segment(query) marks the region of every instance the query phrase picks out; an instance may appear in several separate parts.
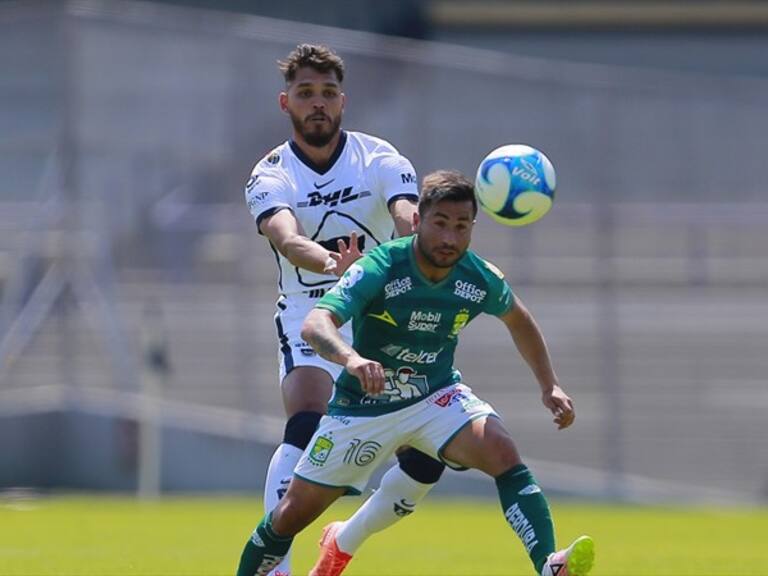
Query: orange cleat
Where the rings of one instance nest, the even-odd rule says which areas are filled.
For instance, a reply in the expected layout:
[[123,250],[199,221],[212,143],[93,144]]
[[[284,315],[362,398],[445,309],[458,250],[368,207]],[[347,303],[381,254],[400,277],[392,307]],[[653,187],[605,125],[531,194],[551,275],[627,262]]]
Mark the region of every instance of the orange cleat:
[[319,543],[321,549],[320,556],[316,563],[309,573],[309,576],[340,576],[352,558],[352,555],[344,552],[339,549],[336,541],[336,534],[343,524],[343,522],[333,522],[325,527]]

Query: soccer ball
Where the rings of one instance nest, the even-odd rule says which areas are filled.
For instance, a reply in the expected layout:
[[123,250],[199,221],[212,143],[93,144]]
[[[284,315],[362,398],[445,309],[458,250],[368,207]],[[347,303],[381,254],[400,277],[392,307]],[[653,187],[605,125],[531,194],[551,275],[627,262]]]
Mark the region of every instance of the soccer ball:
[[526,145],[517,144],[501,146],[489,153],[481,162],[476,175],[475,188],[480,207],[496,221],[509,226],[524,226],[537,221],[549,211],[553,203],[556,184],[556,176],[552,163],[541,151]]

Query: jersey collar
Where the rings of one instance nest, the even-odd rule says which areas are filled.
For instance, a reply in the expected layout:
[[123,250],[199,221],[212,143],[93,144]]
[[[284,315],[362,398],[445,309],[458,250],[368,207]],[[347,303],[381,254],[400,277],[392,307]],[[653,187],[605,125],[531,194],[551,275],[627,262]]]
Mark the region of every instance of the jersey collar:
[[292,138],[289,142],[290,148],[300,161],[316,173],[322,175],[328,172],[335,164],[341,155],[347,140],[347,135],[345,131],[341,129],[339,140],[336,147],[327,164],[322,167],[314,163],[300,148]]

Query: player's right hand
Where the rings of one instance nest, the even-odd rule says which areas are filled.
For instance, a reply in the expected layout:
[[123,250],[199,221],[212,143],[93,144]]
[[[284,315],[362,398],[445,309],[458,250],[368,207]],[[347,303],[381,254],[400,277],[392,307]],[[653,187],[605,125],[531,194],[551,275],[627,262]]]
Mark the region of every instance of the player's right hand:
[[336,264],[330,271],[326,266],[326,271],[332,273],[340,278],[351,265],[362,256],[362,252],[359,250],[357,233],[353,231],[350,235],[350,241],[348,246],[342,239],[339,239],[337,244],[339,252],[330,252],[330,258],[334,260]]
[[364,358],[360,356],[353,356],[346,363],[345,368],[349,374],[353,375],[360,381],[363,391],[370,395],[378,395],[383,391],[385,382],[384,370],[382,365],[378,362]]
[[572,399],[556,384],[552,390],[544,394],[542,398],[543,403],[552,413],[554,417],[553,421],[558,427],[558,429],[563,429],[569,427],[574,421],[575,417],[575,413]]

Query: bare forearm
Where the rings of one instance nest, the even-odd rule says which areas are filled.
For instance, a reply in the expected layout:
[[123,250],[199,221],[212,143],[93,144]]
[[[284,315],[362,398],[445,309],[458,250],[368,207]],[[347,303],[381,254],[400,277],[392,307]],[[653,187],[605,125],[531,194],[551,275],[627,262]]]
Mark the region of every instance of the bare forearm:
[[516,297],[513,310],[502,318],[518,350],[534,374],[543,392],[549,392],[559,383],[553,368],[551,358],[543,335],[531,314]]
[[260,232],[266,236],[277,251],[290,261],[296,267],[318,273],[324,273],[329,266],[335,266],[335,262],[331,259],[329,251],[318,243],[311,240],[304,233],[300,225],[290,210],[285,209],[277,212],[263,219],[260,224]]
[[513,296],[514,300],[513,305],[510,310],[501,317],[514,341],[518,350],[534,374],[541,389],[543,405],[550,410],[554,417],[553,422],[561,429],[567,428],[574,422],[575,414],[572,400],[561,388],[554,370],[546,343],[542,333],[532,316],[516,296]]
[[302,330],[301,336],[321,357],[332,362],[345,366],[350,357],[356,354],[353,348],[344,341],[330,317],[330,312],[315,309],[311,311],[305,320]]
[[545,340],[533,321],[532,320],[530,325],[523,327],[512,334],[514,342],[520,353],[534,374],[540,387],[543,392],[548,392],[552,390],[554,386],[558,384],[558,380],[553,368],[551,358]]
[[317,243],[304,236],[296,235],[284,241],[281,245],[276,248],[296,267],[318,273],[325,273],[332,260],[330,260],[330,252]]

